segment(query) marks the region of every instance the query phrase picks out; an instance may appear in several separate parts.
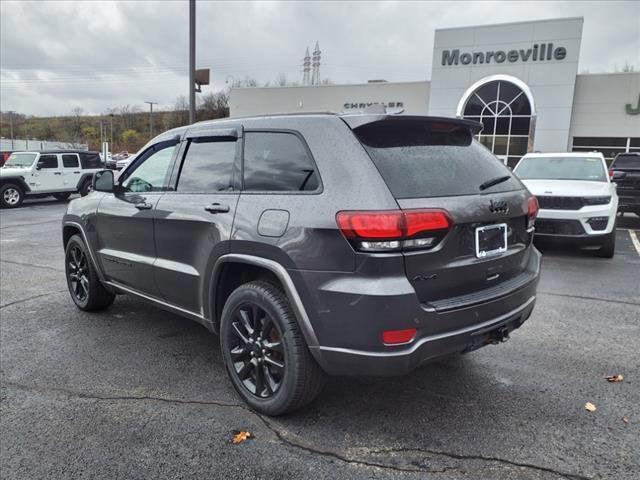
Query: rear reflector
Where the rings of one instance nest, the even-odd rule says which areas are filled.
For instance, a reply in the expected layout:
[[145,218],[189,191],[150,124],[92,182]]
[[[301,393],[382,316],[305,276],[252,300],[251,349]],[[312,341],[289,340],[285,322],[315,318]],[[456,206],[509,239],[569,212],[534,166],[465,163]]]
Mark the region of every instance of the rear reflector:
[[387,345],[402,344],[410,342],[413,340],[417,332],[415,328],[410,329],[396,330],[388,330],[382,332],[382,337],[383,343]]

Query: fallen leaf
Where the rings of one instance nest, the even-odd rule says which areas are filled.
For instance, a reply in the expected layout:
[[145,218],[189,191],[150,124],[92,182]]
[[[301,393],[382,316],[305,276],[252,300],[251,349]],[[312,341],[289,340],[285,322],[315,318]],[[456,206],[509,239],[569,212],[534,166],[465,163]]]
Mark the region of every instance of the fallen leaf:
[[589,402],[587,402],[584,408],[589,411],[592,412],[596,411],[596,407],[593,403]]
[[248,439],[252,438],[252,434],[248,431],[239,431],[239,432],[233,435],[232,442],[234,444],[239,444],[243,442]]
[[623,422],[625,423],[629,423],[629,421],[628,417],[624,416],[626,417],[622,417]]
[[624,380],[624,376],[621,374],[617,374],[615,375],[608,375],[605,377],[608,382],[616,383],[621,382]]

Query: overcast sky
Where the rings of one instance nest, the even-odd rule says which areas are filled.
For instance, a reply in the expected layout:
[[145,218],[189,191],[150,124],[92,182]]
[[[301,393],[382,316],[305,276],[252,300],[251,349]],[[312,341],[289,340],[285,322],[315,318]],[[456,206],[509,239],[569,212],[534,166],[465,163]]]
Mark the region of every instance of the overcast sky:
[[[564,17],[583,16],[584,22],[579,71],[604,72],[630,63],[640,68],[640,2],[578,2],[416,2],[218,2],[202,0],[197,2],[197,66],[212,68],[212,85],[203,88],[205,92],[225,88],[225,81],[248,76],[262,82],[273,81],[281,71],[292,81],[302,81],[301,62],[305,48],[319,41],[322,52],[321,76],[337,83],[358,83],[381,77],[392,82],[430,79],[434,30],[440,28]],[[36,115],[65,114],[78,105],[87,113],[101,113],[114,106],[128,104],[147,108],[143,101],[158,101],[160,108],[170,107],[178,96],[187,94],[188,38],[188,0],[136,1],[0,1],[0,109]]]

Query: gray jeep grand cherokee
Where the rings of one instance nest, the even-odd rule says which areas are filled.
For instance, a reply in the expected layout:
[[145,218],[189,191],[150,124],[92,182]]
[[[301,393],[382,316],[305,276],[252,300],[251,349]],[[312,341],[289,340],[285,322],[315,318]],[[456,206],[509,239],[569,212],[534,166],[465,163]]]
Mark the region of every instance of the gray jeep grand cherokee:
[[109,307],[117,293],[131,294],[198,322],[219,335],[224,362],[235,389],[252,408],[270,415],[284,414],[309,402],[320,393],[325,375],[400,375],[431,359],[501,341],[529,317],[534,306],[541,256],[532,244],[537,201],[493,155],[473,138],[480,124],[458,119],[380,114],[302,114],[209,121],[169,131],[153,139],[115,181],[109,169],[94,175],[94,193],[71,202],[63,221],[66,275],[71,297],[78,307],[89,312]]

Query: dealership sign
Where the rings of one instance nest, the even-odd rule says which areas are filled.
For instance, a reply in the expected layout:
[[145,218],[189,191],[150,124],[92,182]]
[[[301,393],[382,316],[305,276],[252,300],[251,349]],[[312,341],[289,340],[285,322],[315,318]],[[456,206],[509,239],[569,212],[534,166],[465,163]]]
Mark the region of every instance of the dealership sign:
[[388,102],[348,102],[343,104],[343,108],[346,110],[353,109],[364,109],[367,107],[374,105],[381,105],[387,108],[404,108],[404,105],[402,101],[392,101]]
[[555,60],[561,61],[566,58],[567,50],[563,47],[554,47],[554,43],[544,43],[542,44],[534,44],[531,48],[525,49],[499,50],[480,52],[466,52],[460,53],[460,49],[446,50],[442,51],[442,66],[478,64],[503,63],[507,61],[511,63],[519,62],[535,62]]

